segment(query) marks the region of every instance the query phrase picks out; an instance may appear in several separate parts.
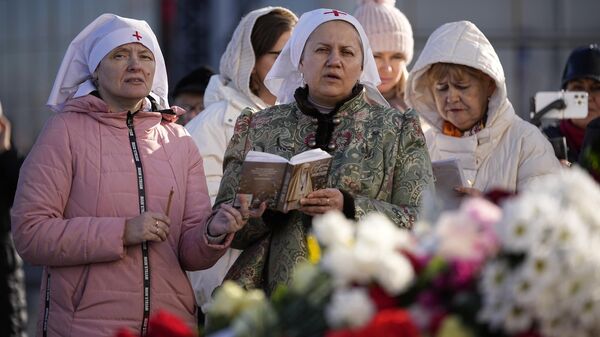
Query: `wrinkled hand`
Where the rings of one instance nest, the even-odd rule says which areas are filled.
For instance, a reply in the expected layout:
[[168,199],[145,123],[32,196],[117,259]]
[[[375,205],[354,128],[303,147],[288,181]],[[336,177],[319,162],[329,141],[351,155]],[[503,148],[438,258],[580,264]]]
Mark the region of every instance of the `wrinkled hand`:
[[11,136],[11,124],[9,120],[4,115],[0,114],[0,153],[10,150],[11,146],[10,140]]
[[145,212],[135,217],[127,220],[125,224],[124,241],[125,246],[139,244],[145,241],[152,241],[161,242],[166,240],[169,234],[170,219],[162,213]]
[[236,232],[243,228],[248,222],[249,218],[260,218],[263,214],[267,207],[266,202],[261,203],[260,207],[255,209],[249,209],[249,200],[247,200],[245,196],[240,196],[240,203],[241,205],[239,210],[231,205],[225,203],[220,205],[220,207],[217,213],[208,224],[208,230],[209,235],[214,236]]
[[307,195],[307,197],[300,200],[302,207],[298,210],[308,215],[313,216],[326,213],[327,212],[333,210],[343,211],[344,202],[343,195],[339,189],[329,188],[314,191]]
[[455,191],[456,191],[463,196],[478,197],[483,197],[483,192],[475,188],[467,187],[455,187]]

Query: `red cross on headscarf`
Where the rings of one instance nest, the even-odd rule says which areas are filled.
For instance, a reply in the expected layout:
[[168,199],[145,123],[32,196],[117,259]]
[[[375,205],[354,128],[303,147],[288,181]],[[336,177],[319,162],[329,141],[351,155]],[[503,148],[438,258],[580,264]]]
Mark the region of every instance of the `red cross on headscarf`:
[[135,34],[131,35],[134,36],[138,41],[142,39],[142,37],[143,36],[139,35],[138,31],[135,31]]
[[331,13],[335,15],[333,16],[347,15],[347,13],[340,11],[336,10],[332,10],[328,12],[324,12],[323,14],[331,14]]

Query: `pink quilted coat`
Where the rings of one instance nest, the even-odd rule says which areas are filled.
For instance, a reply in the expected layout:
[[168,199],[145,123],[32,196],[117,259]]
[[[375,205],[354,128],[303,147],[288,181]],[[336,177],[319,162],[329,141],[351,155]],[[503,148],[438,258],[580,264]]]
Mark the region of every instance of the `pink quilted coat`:
[[[108,106],[95,96],[89,95],[68,101],[62,112],[51,117],[23,165],[12,213],[12,227],[15,243],[19,253],[27,262],[44,266],[37,335],[42,337],[43,325],[47,323],[47,336],[112,336],[118,328],[126,327],[140,331],[143,314],[143,277],[141,245],[123,247],[124,221],[139,214],[137,179],[126,123],[126,112],[108,112]],[[192,289],[184,271],[206,269],[215,263],[229,245],[234,234],[229,234],[223,245],[209,245],[205,235],[206,221],[211,212],[201,157],[192,139],[182,127],[173,123],[161,122],[161,114],[156,112],[137,112],[134,118],[134,126],[144,171],[147,211],[164,213],[171,186],[175,191],[170,212],[170,234],[167,241],[149,243],[151,313],[162,308],[182,318],[191,326],[195,326],[196,307]],[[50,309],[44,320],[46,305]]]

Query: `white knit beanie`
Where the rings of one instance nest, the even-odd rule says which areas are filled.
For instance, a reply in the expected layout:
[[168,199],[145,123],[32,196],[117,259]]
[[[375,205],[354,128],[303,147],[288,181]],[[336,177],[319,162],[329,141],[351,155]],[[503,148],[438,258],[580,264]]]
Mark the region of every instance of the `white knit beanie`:
[[359,5],[353,16],[361,23],[369,39],[373,52],[379,52],[390,51],[403,53],[406,59],[407,65],[412,61],[414,44],[412,29],[410,23],[404,14],[395,7],[395,0],[358,0]]

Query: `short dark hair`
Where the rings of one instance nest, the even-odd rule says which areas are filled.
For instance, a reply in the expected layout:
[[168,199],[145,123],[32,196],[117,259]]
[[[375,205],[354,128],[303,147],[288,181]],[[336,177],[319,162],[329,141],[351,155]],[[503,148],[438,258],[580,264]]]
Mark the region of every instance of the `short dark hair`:
[[176,85],[173,92],[173,98],[175,98],[179,95],[183,93],[187,93],[204,94],[211,76],[215,73],[210,67],[206,66],[201,66],[188,74],[181,79]]
[[251,41],[256,61],[257,60],[270,51],[272,47],[276,44],[281,35],[291,30],[297,21],[296,17],[291,13],[282,9],[277,8],[257,19],[253,27],[251,35]]

